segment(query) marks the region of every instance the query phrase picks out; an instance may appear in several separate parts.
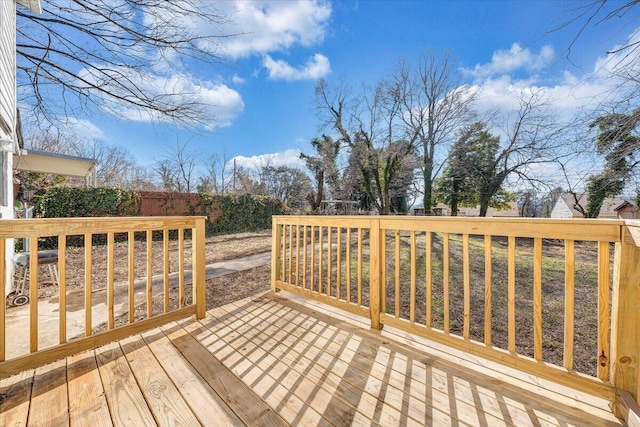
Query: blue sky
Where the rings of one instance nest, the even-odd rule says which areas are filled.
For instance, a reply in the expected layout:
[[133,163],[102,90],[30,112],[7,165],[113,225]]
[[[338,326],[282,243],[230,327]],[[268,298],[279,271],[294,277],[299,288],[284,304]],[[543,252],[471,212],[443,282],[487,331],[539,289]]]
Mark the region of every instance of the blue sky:
[[[191,70],[192,85],[201,89],[211,102],[210,112],[219,118],[219,124],[210,128],[180,128],[171,124],[146,121],[141,118],[135,121],[104,115],[73,117],[70,121],[79,132],[114,145],[124,145],[142,165],[150,165],[160,159],[179,141],[186,141],[205,158],[213,153],[229,158],[236,157],[247,165],[269,156],[276,163],[294,163],[299,151],[308,149],[308,141],[322,133],[313,103],[314,88],[318,78],[323,77],[331,83],[343,79],[354,85],[377,82],[389,73],[402,57],[412,64],[425,49],[448,49],[459,64],[465,83],[482,89],[480,108],[507,108],[513,101],[509,98],[514,89],[534,86],[545,89],[561,114],[567,115],[606,92],[612,84],[601,70],[606,69],[605,52],[633,37],[640,37],[632,21],[613,19],[588,28],[573,45],[568,60],[566,50],[580,29],[576,23],[558,31],[551,31],[576,15],[575,9],[584,2],[537,1],[398,1],[224,2],[215,4],[235,22],[221,31],[244,34],[227,41],[221,46],[226,57],[225,63]],[[614,1],[605,6],[611,9],[623,3]],[[158,84],[170,77],[158,75]]]

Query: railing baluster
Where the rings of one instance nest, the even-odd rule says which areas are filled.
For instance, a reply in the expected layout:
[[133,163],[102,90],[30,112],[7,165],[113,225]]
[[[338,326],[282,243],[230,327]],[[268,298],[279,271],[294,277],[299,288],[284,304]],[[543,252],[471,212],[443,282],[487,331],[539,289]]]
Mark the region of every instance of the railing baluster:
[[318,287],[317,292],[322,294],[323,282],[323,266],[324,250],[323,235],[324,231],[323,230],[324,226],[319,226],[319,238],[318,263],[319,267],[318,268]]
[[310,261],[311,265],[310,266],[310,290],[314,292],[315,286],[315,280],[316,260],[315,262],[316,254],[316,247],[315,249],[316,243],[316,227],[312,225],[311,228],[311,248]]
[[147,230],[146,237],[146,256],[147,254],[146,263],[147,282],[146,285],[146,308],[147,318],[153,317],[153,293],[152,283],[153,273],[153,261],[152,257],[153,253],[153,249],[152,230]]
[[351,302],[351,253],[352,249],[351,232],[352,232],[351,228],[347,228],[346,233],[347,233],[346,238],[346,266],[345,270],[346,276],[346,294],[347,292],[346,298],[348,302]]
[[609,367],[610,353],[609,342],[610,320],[611,316],[610,309],[610,267],[609,242],[598,242],[598,338],[597,342],[598,350],[598,361],[597,374],[598,378],[605,380],[609,380]]
[[308,228],[305,224],[303,227],[303,265],[302,282],[302,286],[305,290],[307,287],[307,252],[307,239],[308,241],[307,228]]
[[400,300],[401,296],[400,281],[401,266],[400,259],[401,254],[400,235],[400,230],[395,230],[395,239],[394,243],[395,251],[395,275],[394,279],[395,289],[394,293],[395,295],[394,299],[395,305],[395,317],[398,318],[400,317]]
[[336,239],[337,253],[337,257],[336,280],[336,297],[341,300],[342,294],[341,290],[342,274],[342,262],[341,264],[342,258],[342,253],[341,242],[342,228],[338,226],[337,231]]
[[134,231],[129,231],[127,240],[128,244],[128,320],[130,324],[134,323],[135,317],[135,295],[134,284],[135,278],[134,274],[135,256],[135,235]]
[[426,288],[425,297],[425,308],[426,324],[427,328],[431,328],[432,324],[432,291],[433,287],[432,274],[432,233],[428,230],[425,234],[425,284]]
[[93,234],[89,233],[84,235],[85,275],[84,302],[85,300],[85,337],[92,335],[92,238]]
[[279,253],[281,262],[280,270],[280,274],[278,277],[279,280],[285,281],[286,269],[285,270],[286,264],[286,234],[287,226],[283,224],[280,228],[280,240],[281,244],[278,248]]
[[108,314],[107,323],[107,327],[109,330],[114,328],[114,264],[115,260],[114,253],[114,233],[110,231],[107,235],[107,316]]
[[563,358],[563,366],[568,370],[573,370],[574,366],[574,339],[575,333],[574,329],[575,321],[575,244],[574,240],[565,240],[565,295],[564,300],[565,304],[564,317],[564,335]]
[[66,289],[66,235],[58,235],[58,283],[59,305],[59,344],[63,344],[67,341],[66,334],[66,322],[67,318],[66,297],[67,292]]
[[358,305],[361,306],[362,304],[362,285],[363,285],[362,281],[363,277],[362,276],[363,262],[362,257],[363,259],[363,230],[360,228],[358,228],[357,237],[358,240],[357,245],[357,249],[358,253],[357,255],[358,259],[357,264],[357,277],[358,285],[357,294],[358,292],[357,299]]
[[508,323],[508,351],[514,353],[516,350],[516,329],[515,302],[515,269],[516,265],[515,261],[516,247],[516,240],[514,236],[508,236],[508,281],[507,285]]
[[180,308],[184,307],[185,303],[185,288],[184,267],[185,263],[184,252],[184,229],[180,228],[178,231],[178,269],[179,273],[178,278],[179,282],[178,299],[178,307]]
[[470,331],[470,298],[471,300],[470,291],[470,268],[469,261],[470,263],[469,244],[469,234],[465,233],[463,236],[463,297],[464,301],[463,318],[463,339],[469,339]]
[[378,330],[382,329],[382,324],[380,321],[380,314],[386,312],[386,308],[384,300],[385,290],[385,282],[382,281],[386,268],[385,267],[386,249],[385,239],[386,231],[380,228],[380,219],[372,219],[370,223],[370,307],[371,325],[372,328]]
[[484,254],[485,268],[484,273],[485,277],[484,306],[484,343],[488,346],[490,346],[492,342],[492,235],[484,235]]
[[[381,309],[383,313],[386,313],[387,308],[386,304],[387,288],[387,274],[386,251],[386,230],[383,229],[379,230],[380,235],[379,242],[380,247],[379,252],[379,260],[380,271]],[[370,247],[371,254],[374,250],[373,243],[371,243],[371,249]],[[372,270],[369,274],[375,274]],[[374,233],[373,228],[370,233]]]
[[410,283],[410,322],[415,323],[416,300],[416,233],[412,230],[410,233],[410,276],[411,274]]
[[443,326],[444,332],[449,333],[450,331],[450,306],[449,283],[449,233],[442,233],[443,256],[442,254],[443,262],[443,303],[444,317]]
[[277,290],[276,282],[282,278],[280,273],[284,267],[283,263],[281,263],[281,259],[284,259],[284,251],[282,247],[283,239],[283,230],[285,226],[280,225],[278,219],[274,217],[272,221],[272,247],[271,270],[271,290],[274,294]]
[[534,358],[540,362],[542,359],[542,238],[535,238],[534,241],[533,266],[533,298],[534,296],[533,307],[534,333]]
[[169,310],[169,288],[170,290],[169,283],[170,263],[169,254],[170,256],[169,247],[169,231],[166,227],[163,231],[163,310],[166,314]]
[[29,239],[30,248],[29,259],[29,282],[30,314],[30,352],[36,352],[38,349],[38,253],[38,239],[31,237]]
[[289,225],[289,257],[288,262],[289,260],[288,267],[288,283],[292,283],[293,267],[293,225]]
[[333,250],[332,245],[333,247],[332,229],[333,227],[328,227],[328,234],[327,238],[328,244],[327,270],[327,285],[326,287],[327,295],[330,296],[332,295],[332,254]]
[[296,225],[295,238],[295,285],[299,287],[300,267],[300,250],[299,246],[300,238],[300,225],[298,224]]

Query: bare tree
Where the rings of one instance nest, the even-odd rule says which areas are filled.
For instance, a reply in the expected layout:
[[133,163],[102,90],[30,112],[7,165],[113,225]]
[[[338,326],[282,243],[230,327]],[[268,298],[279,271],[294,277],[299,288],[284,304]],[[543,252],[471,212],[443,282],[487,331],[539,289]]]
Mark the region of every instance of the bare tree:
[[323,134],[322,138],[314,138],[311,142],[312,148],[316,151],[316,155],[301,153],[300,158],[304,160],[307,167],[315,177],[315,188],[309,191],[307,198],[311,206],[312,212],[317,212],[320,207],[325,194],[325,181],[327,182],[329,197],[336,199],[341,198],[340,172],[337,166],[336,161],[340,151],[340,145],[339,141],[335,141],[329,136]]
[[231,187],[233,183],[233,171],[229,166],[230,159],[224,154],[221,156],[215,153],[211,155],[206,163],[206,174],[200,177],[200,182],[198,185],[198,192],[214,194],[224,194],[231,190]]
[[197,166],[201,163],[200,154],[197,150],[193,150],[189,148],[188,141],[182,142],[176,140],[176,145],[168,151],[164,158],[157,163],[155,170],[159,177],[165,190],[184,192],[188,193],[195,189],[197,180],[196,173]]
[[403,112],[401,116],[404,121],[408,141],[420,149],[422,176],[424,183],[424,193],[423,200],[425,211],[431,211],[433,200],[432,189],[434,180],[445,162],[438,160],[439,150],[446,151],[446,145],[452,143],[458,130],[474,118],[473,105],[478,95],[477,91],[461,84],[458,68],[448,52],[438,55],[431,51],[426,51],[419,59],[417,67],[413,69],[404,62],[400,62],[394,78],[399,88],[399,94],[403,107]]
[[304,200],[311,187],[311,181],[305,173],[295,168],[287,166],[266,166],[261,174],[262,178],[262,184],[266,191],[266,195],[274,198],[289,206]]
[[480,216],[485,216],[491,199],[502,187],[508,178],[525,181],[534,186],[547,186],[546,182],[536,174],[532,167],[545,164],[554,165],[567,154],[564,150],[564,142],[560,137],[560,129],[545,99],[542,90],[521,92],[519,99],[519,108],[503,117],[502,131],[506,137],[497,151],[493,160],[493,172],[483,180],[480,192]]
[[402,138],[405,134],[402,124],[402,105],[397,82],[390,80],[383,80],[372,88],[364,87],[358,97],[353,97],[346,85],[342,84],[333,89],[321,79],[316,87],[316,103],[326,124],[330,125],[338,134],[341,141],[350,152],[350,167],[358,170],[359,174],[355,177],[360,193],[361,208],[368,209],[374,206],[382,216],[391,212],[391,191],[394,181],[399,177],[403,166],[407,165],[403,159],[413,153],[414,145]]
[[[212,119],[205,114],[206,103],[194,86],[186,84],[189,68],[184,64],[196,62],[215,63],[221,59],[219,40],[230,35],[222,34],[220,27],[229,21],[216,10],[216,3],[191,0],[132,0],[122,1],[100,0],[43,1],[43,14],[36,15],[21,9],[17,9],[17,61],[19,93],[24,95],[23,101],[29,101],[53,123],[61,110],[70,115],[78,109],[95,109],[129,117],[133,112],[153,118],[187,124],[201,123],[210,124]],[[166,74],[159,74],[159,70],[172,70],[171,78],[166,78]],[[202,28],[208,29],[208,33],[202,33]]]

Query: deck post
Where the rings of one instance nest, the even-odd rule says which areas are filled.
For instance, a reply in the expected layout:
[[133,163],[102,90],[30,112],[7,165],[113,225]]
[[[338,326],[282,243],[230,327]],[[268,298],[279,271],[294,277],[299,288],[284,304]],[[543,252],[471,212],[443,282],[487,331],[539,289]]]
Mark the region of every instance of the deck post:
[[383,232],[380,227],[380,219],[377,217],[371,219],[370,226],[370,303],[371,329],[381,330],[383,326],[380,320],[380,314],[382,311],[382,292],[383,284],[381,279],[382,275],[382,270],[384,263],[384,248],[381,247],[381,233]]
[[611,367],[610,378],[616,387],[627,391],[638,401],[640,383],[637,378],[640,373],[640,328],[637,327],[640,323],[640,221],[626,221],[622,227],[621,241],[616,243],[614,263],[613,282],[613,296],[611,334]]
[[205,256],[205,218],[201,217],[196,219],[195,227],[192,231],[193,247],[192,260],[193,266],[192,273],[194,298],[196,307],[195,319],[203,319],[206,315],[206,279]]
[[280,230],[281,226],[278,222],[278,217],[273,215],[272,220],[272,240],[271,263],[271,290],[274,294],[277,291],[276,282],[280,277],[281,249],[281,232]]

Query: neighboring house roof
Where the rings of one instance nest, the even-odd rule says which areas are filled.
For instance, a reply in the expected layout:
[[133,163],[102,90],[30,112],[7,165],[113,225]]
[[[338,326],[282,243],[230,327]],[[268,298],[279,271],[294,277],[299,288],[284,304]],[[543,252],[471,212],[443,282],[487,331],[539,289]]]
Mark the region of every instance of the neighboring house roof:
[[[508,202],[509,207],[506,209],[501,209],[499,210],[495,208],[489,207],[487,211],[486,217],[519,217],[519,212],[517,202]],[[480,205],[475,207],[459,207],[459,215],[462,216],[474,217],[478,217],[480,213]]]
[[[599,213],[599,218],[618,218],[618,212],[626,207],[636,207],[632,203],[624,199],[618,198],[605,198]],[[586,211],[588,207],[588,195],[586,194],[573,195],[572,193],[563,193],[559,198],[564,202],[571,212],[573,217],[581,218],[583,215],[577,207],[576,205],[581,206]]]

